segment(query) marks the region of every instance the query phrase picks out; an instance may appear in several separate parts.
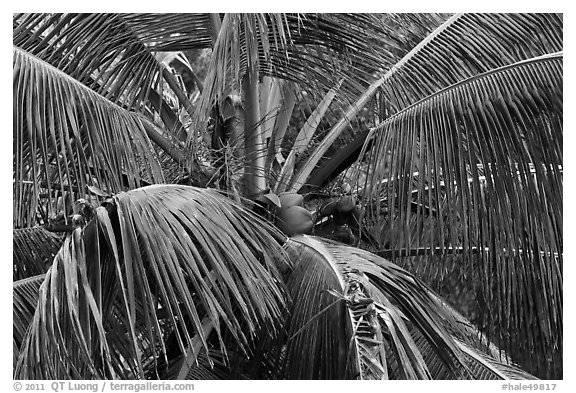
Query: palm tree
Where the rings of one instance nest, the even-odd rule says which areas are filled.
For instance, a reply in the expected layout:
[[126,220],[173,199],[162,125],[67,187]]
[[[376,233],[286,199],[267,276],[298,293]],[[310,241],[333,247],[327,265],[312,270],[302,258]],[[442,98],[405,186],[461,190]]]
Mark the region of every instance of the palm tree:
[[[73,378],[236,378],[483,379],[532,378],[515,364],[540,377],[560,379],[562,356],[562,15],[546,14],[396,15],[334,14],[15,14],[13,18],[14,144],[14,248],[34,250],[14,256],[14,375],[18,378],[64,379]],[[448,259],[457,261],[449,268],[475,280],[477,327],[439,297],[418,275],[426,269],[438,277]],[[320,234],[322,216],[340,220],[352,210],[356,244],[374,252],[303,234],[312,228]],[[177,61],[194,76],[196,72],[177,51],[212,48],[206,80],[195,77],[197,91],[188,91],[172,64]],[[408,267],[412,257],[421,258],[412,274],[382,256]],[[322,193],[327,202],[307,211]],[[289,124],[306,118],[299,130]],[[66,231],[64,240],[49,231]],[[46,273],[46,259],[54,261]]]

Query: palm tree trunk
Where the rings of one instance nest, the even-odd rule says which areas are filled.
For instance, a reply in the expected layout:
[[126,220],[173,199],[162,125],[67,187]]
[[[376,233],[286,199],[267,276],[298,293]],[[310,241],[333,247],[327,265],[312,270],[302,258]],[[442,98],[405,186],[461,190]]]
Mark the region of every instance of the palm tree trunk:
[[245,139],[244,184],[244,197],[253,198],[266,189],[266,185],[264,168],[265,160],[265,148],[260,123],[260,113],[258,89],[258,75],[256,70],[249,64],[248,69],[242,80],[242,85],[244,96],[245,118]]

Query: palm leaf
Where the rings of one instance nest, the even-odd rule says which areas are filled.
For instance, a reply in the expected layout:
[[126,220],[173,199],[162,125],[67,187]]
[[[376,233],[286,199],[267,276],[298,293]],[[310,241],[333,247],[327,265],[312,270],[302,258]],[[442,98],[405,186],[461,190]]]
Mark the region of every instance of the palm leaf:
[[303,187],[320,160],[326,153],[328,149],[349,125],[351,120],[376,96],[385,104],[378,114],[384,119],[412,104],[442,89],[478,74],[522,60],[562,50],[562,15],[556,14],[455,14],[415,46],[381,76],[372,81],[369,87],[352,100],[354,102],[307,159],[301,171],[295,176],[289,189],[294,192]]
[[[16,281],[13,284],[13,337],[14,347],[19,350],[34,315],[38,300],[39,289],[45,278],[45,274],[41,274]],[[13,365],[16,366],[16,361]]]
[[[143,14],[15,14],[13,20],[13,44],[49,63],[113,102],[122,104],[131,109],[138,109],[141,104],[146,102],[150,90],[161,91],[160,84],[163,68],[145,44],[151,45],[151,50],[165,50],[171,46],[168,36],[177,44],[182,32],[182,24],[189,23],[187,30],[188,42],[192,41],[194,36],[199,37],[206,34],[193,34],[199,26],[204,26],[208,21],[205,16],[194,14],[183,14],[176,17],[167,14],[160,18]],[[155,23],[150,21],[151,16],[155,18]]]
[[41,227],[33,227],[35,228],[13,229],[13,281],[24,279],[33,276],[45,273],[52,262],[63,241],[61,236],[48,231]]
[[296,154],[301,154],[306,150],[322,118],[326,112],[330,104],[335,97],[340,87],[342,81],[340,81],[329,91],[315,109],[299,132],[294,143],[292,150]]
[[[198,363],[191,367],[185,378],[177,378],[179,369],[178,367],[171,366],[163,377],[162,379],[170,380],[175,379],[198,380],[218,380],[241,379],[230,373],[227,358],[225,355],[216,351],[210,351],[210,357],[208,358],[205,353],[201,353],[198,358]],[[173,365],[178,365],[180,358],[177,358]]]
[[150,50],[159,52],[180,51],[192,49],[210,48],[212,45],[213,27],[210,14],[204,13],[180,13],[176,14],[166,13],[142,13],[140,14],[119,14],[120,18],[129,26],[131,30]]
[[466,362],[468,367],[476,377],[476,379],[485,379],[528,380],[535,380],[537,378],[516,366],[501,362],[483,353],[472,350],[464,344],[459,343],[460,346],[466,354]]
[[380,81],[380,91],[390,103],[394,113],[444,88],[484,72],[520,61],[563,50],[563,29],[562,14],[525,14],[519,13],[503,14],[491,13],[485,14],[471,13],[469,14],[456,14],[448,20],[433,33],[420,43],[387,73]]
[[160,66],[138,38],[124,23],[118,14],[15,14],[13,20],[14,25],[13,42],[15,46],[34,55],[66,73],[113,102],[121,102],[130,107],[146,100],[149,87],[157,87]]
[[[221,104],[228,95],[239,90],[249,62],[258,74],[276,77],[285,80],[293,81],[322,97],[340,80],[345,80],[338,99],[351,101],[374,80],[373,73],[386,65],[392,65],[397,61],[400,50],[398,34],[387,27],[378,15],[370,14],[226,14],[216,41],[201,101],[197,109],[197,125],[202,124],[215,103]],[[396,20],[408,25],[412,23],[420,28],[423,20],[430,23],[440,23],[441,18],[434,15],[421,15],[415,16],[395,16]],[[188,140],[190,144],[193,137],[189,135]]]
[[[375,379],[399,378],[404,379],[430,379],[432,376],[410,332],[410,325],[421,331],[450,370],[460,373],[458,366],[464,363],[460,351],[438,316],[443,314],[442,308],[428,294],[424,288],[407,273],[390,263],[362,250],[343,246],[336,243],[308,237],[298,237],[286,245],[295,264],[287,282],[293,300],[291,316],[288,322],[288,340],[282,375],[287,378],[308,379],[340,379],[344,378]],[[388,374],[393,370],[388,366],[392,361],[399,365],[393,376]]]
[[27,52],[15,47],[13,51],[14,79],[14,165],[13,169],[14,191],[14,225],[18,227],[34,225],[40,194],[48,194],[47,201],[56,202],[56,189],[66,189],[78,197],[86,195],[87,186],[95,186],[109,192],[121,191],[124,187],[123,176],[127,177],[126,185],[132,188],[139,185],[143,176],[155,182],[163,181],[162,173],[147,136],[145,126],[140,117],[117,106],[65,74]]
[[[489,354],[484,350],[466,344],[455,338],[456,343],[462,351],[464,360],[464,364],[460,372],[468,372],[470,376],[469,379],[480,380],[517,380],[538,379],[523,370],[513,365],[507,363],[506,360],[498,360],[501,356],[496,353],[496,356]],[[413,328],[411,333],[417,346],[421,353],[434,379],[441,380],[449,380],[454,379],[455,375],[454,371],[448,368],[442,360],[437,355],[435,350],[421,333]],[[393,362],[391,368],[398,367]]]
[[221,352],[226,353],[224,334],[234,336],[236,345],[247,351],[257,329],[266,329],[272,334],[277,331],[284,306],[285,298],[277,266],[282,255],[279,242],[283,239],[278,232],[239,205],[213,191],[181,186],[150,186],[117,195],[96,210],[96,218],[83,229],[78,229],[66,240],[42,286],[31,329],[26,336],[15,375],[22,379],[35,378],[74,378],[115,377],[132,378],[145,375],[144,360],[166,356],[165,329],[175,332],[178,352],[186,353],[186,348],[194,348],[192,337],[197,334],[203,350],[210,350],[201,321],[205,318],[211,321]]
[[[369,168],[365,192],[366,202],[375,209],[368,213],[382,226],[399,235],[391,240],[391,249],[460,246],[469,251],[476,247],[481,257],[481,264],[477,266],[481,282],[481,292],[487,312],[486,323],[491,334],[496,330],[501,345],[519,362],[529,360],[531,351],[542,351],[539,356],[557,356],[562,340],[562,118],[562,53],[524,61],[485,73],[435,93],[390,117],[371,134],[372,150],[367,156]],[[388,162],[378,159],[388,151],[392,159]],[[386,212],[380,209],[380,199],[386,200]]]
[[282,376],[286,378],[300,378],[419,379],[423,378],[444,379],[485,379],[534,378],[528,374],[508,363],[507,359],[499,360],[499,351],[491,344],[485,342],[476,328],[469,322],[408,273],[391,263],[368,252],[318,238],[298,237],[289,241],[286,245],[294,265],[287,282],[293,301],[288,326],[288,338]]
[[[428,294],[442,305],[444,313],[442,318],[444,324],[454,337],[457,345],[463,352],[466,367],[474,379],[480,380],[517,379],[536,379],[535,377],[515,365],[507,354],[487,339],[486,335],[482,334],[475,326],[435,293],[429,289]],[[449,379],[455,374],[450,370],[446,369],[441,359],[439,359],[434,350],[421,334],[420,332],[413,331],[416,342],[432,372],[438,379]]]
[[[171,71],[155,58],[152,51],[165,50],[173,46],[195,46],[196,42],[205,47],[206,25],[209,21],[208,14],[155,15],[139,14],[71,14],[15,14],[13,18],[13,41],[15,46],[28,52],[59,69],[109,100],[131,110],[142,111],[144,105],[158,113],[166,124],[166,129],[181,139],[186,139],[186,133],[179,122],[174,122],[174,110],[165,103],[157,103],[164,90],[171,89],[178,100],[178,105],[183,106],[191,115],[193,111],[185,94],[177,84]],[[182,44],[182,35],[185,31],[187,45]]]

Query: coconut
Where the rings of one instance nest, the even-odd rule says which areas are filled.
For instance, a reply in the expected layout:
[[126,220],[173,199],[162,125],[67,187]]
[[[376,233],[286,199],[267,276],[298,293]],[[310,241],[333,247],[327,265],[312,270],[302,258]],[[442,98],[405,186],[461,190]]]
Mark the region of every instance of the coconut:
[[300,206],[290,206],[290,207],[281,209],[278,218],[278,226],[286,235],[291,236],[298,234],[309,234],[313,226],[312,214],[306,209]]
[[344,213],[348,213],[353,211],[356,205],[356,198],[352,196],[347,195],[342,197],[341,197],[337,204],[336,209],[340,212]]
[[286,193],[281,193],[279,196],[280,203],[282,208],[287,208],[293,206],[303,206],[303,196],[299,194],[291,192],[284,192]]

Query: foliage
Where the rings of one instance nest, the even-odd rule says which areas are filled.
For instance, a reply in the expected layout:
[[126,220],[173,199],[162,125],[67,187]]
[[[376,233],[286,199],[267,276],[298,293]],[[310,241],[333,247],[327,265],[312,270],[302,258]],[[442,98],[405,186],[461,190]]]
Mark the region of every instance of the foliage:
[[[368,138],[373,147],[366,157],[367,175],[363,193],[368,215],[383,232],[383,237],[393,249],[426,247],[443,249],[461,247],[480,282],[478,289],[480,323],[492,337],[518,361],[524,363],[532,372],[551,370],[560,359],[562,312],[562,53],[552,53],[562,49],[562,25],[560,15],[465,15],[448,21],[427,44],[427,51],[416,52],[381,88],[393,103],[399,85],[403,87],[402,101],[397,104],[402,109],[388,117]],[[485,49],[495,55],[474,56],[465,48],[486,46],[484,34],[500,37],[502,42]],[[458,72],[465,74],[466,79],[448,70],[455,68],[450,63],[441,60],[432,63],[428,60],[437,53],[446,59],[459,60]],[[524,26],[535,19],[547,25],[536,33]],[[537,365],[531,353],[537,353],[548,360],[546,365]],[[545,302],[536,301],[536,293],[542,294]],[[390,161],[378,159],[384,154],[390,154]],[[474,259],[471,253],[479,253],[480,258]]]
[[33,228],[13,229],[13,281],[24,279],[29,277],[46,273],[51,264],[63,241],[61,237],[40,227]]
[[[14,254],[14,319],[15,377],[48,379],[99,378],[528,378],[514,363],[544,378],[561,377],[562,347],[562,15],[549,14],[236,14],[13,14],[14,157],[13,178],[15,245],[30,244],[31,252]],[[285,191],[302,193],[305,201],[297,206],[302,217],[316,218],[318,232],[331,215],[348,240],[390,258],[423,254],[424,271],[435,270],[435,260],[457,252],[458,264],[447,264],[461,287],[473,276],[479,282],[466,290],[480,301],[470,309],[480,332],[415,277],[374,254],[317,238],[297,237],[288,240],[266,218],[283,227],[278,195]],[[328,206],[342,200],[359,201],[348,218],[322,212],[321,196]],[[44,279],[45,259],[52,259],[59,242],[50,240],[51,247],[40,247],[42,239],[58,239],[45,230],[67,230],[68,234]],[[214,190],[161,183],[179,183],[220,189]],[[339,186],[319,190],[335,178]],[[188,63],[180,51],[197,56]]]
[[[273,334],[278,328],[278,322],[285,300],[277,267],[270,258],[279,251],[278,236],[273,229],[237,204],[215,192],[183,186],[164,185],[147,187],[119,194],[94,211],[96,218],[84,228],[77,228],[65,241],[40,289],[37,309],[21,349],[22,355],[15,373],[22,379],[53,379],[132,378],[145,376],[142,353],[148,353],[152,360],[166,355],[165,336],[168,331],[176,336],[180,350],[186,354],[186,348],[208,348],[207,339],[213,329],[224,350],[223,331],[230,333],[240,347],[248,345],[253,338],[255,329],[264,327]],[[192,365],[197,354],[193,349],[185,361]]]

